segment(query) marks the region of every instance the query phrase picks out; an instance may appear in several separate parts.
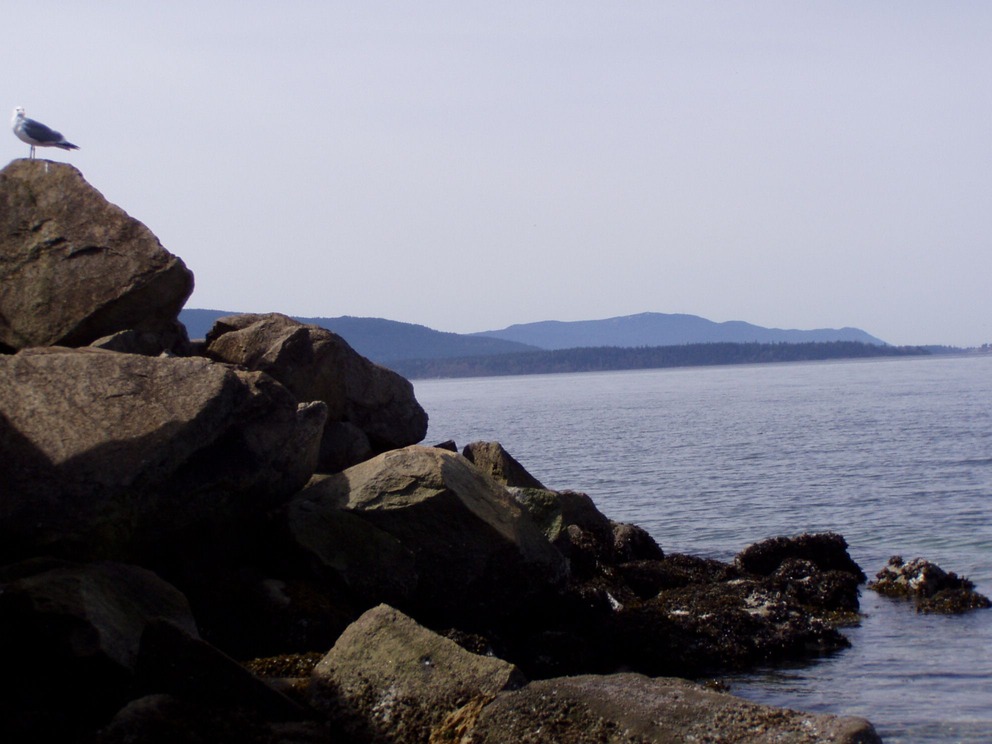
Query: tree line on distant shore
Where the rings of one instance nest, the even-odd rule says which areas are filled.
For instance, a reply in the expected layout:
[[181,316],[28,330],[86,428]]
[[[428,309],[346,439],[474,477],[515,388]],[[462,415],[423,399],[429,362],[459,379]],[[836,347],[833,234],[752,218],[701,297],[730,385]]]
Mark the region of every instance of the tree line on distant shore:
[[932,353],[923,347],[883,346],[851,341],[780,343],[705,343],[649,347],[592,347],[510,353],[482,356],[395,361],[388,366],[408,378],[413,379],[631,370],[677,367],[811,361],[838,359],[926,355]]

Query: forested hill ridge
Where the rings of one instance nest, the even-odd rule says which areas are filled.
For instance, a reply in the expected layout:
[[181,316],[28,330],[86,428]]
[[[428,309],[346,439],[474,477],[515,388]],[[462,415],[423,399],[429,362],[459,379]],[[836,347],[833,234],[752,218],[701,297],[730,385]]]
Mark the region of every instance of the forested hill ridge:
[[695,315],[657,313],[649,312],[598,320],[576,321],[546,321],[514,325],[503,329],[471,334],[479,337],[494,338],[519,342],[545,349],[559,349],[606,346],[629,347],[652,346],[669,346],[687,344],[728,342],[735,343],[789,343],[850,341],[879,345],[885,342],[857,328],[803,330],[767,328],[741,321],[714,322]]
[[747,364],[929,355],[931,351],[922,347],[895,347],[851,341],[780,343],[708,343],[650,347],[594,347],[536,351],[476,357],[440,359],[400,360],[391,365],[392,369],[409,379],[610,371],[738,364]]
[[[463,334],[436,331],[425,326],[377,318],[343,317],[293,317],[298,321],[320,326],[340,335],[359,353],[380,364],[391,366],[402,360],[473,357],[528,351],[604,347],[656,347],[723,342],[730,343],[794,343],[848,341],[884,346],[884,342],[857,328],[802,330],[770,329],[739,321],[717,323],[697,316],[681,314],[644,313],[600,320],[567,322],[551,321],[511,326],[500,331]],[[184,309],[179,316],[192,338],[203,338],[216,319],[235,311]]]

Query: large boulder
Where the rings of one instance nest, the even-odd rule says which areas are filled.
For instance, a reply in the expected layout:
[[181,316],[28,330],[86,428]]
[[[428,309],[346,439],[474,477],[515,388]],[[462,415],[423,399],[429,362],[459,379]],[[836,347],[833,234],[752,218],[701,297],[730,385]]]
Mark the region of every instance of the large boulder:
[[517,688],[526,681],[514,666],[497,658],[470,653],[451,641],[426,629],[407,616],[386,605],[381,605],[370,610],[345,630],[332,649],[313,669],[310,697],[313,706],[346,723],[346,727],[358,740],[396,743],[427,742],[433,729],[449,714],[479,697],[494,697],[499,691]]
[[176,317],[193,289],[193,276],[180,259],[167,252],[148,228],[108,201],[70,165],[44,161],[16,160],[0,171],[0,326],[0,350],[11,351],[32,346],[84,346],[99,338],[130,329],[162,339],[160,346],[179,346],[188,340]]
[[325,472],[336,472],[378,453],[420,442],[427,433],[428,416],[415,399],[411,383],[397,373],[375,364],[358,354],[339,336],[318,326],[303,324],[284,315],[273,313],[264,315],[245,314],[220,318],[207,335],[205,352],[210,358],[265,372],[281,382],[302,401],[321,400],[328,406],[328,421],[322,446],[320,469]]
[[872,744],[882,742],[870,723],[862,718],[812,714],[762,706],[680,679],[655,679],[627,673],[601,676],[591,675],[535,681],[518,690],[501,692],[491,701],[474,701],[446,719],[435,731],[434,741],[463,741],[511,744],[554,742],[561,744],[627,744],[699,742],[748,742],[756,744]]
[[0,493],[0,562],[46,553],[72,558],[135,558],[160,552],[189,553],[185,540],[194,532],[210,540],[234,536],[238,526],[253,522],[268,509],[287,501],[312,475],[324,414],[323,403],[300,405],[287,390],[267,376],[196,358],[143,357],[95,349],[54,348],[31,349],[0,358],[0,450],[4,463],[4,486]]
[[334,475],[318,476],[293,500],[291,520],[300,532],[306,515],[316,518],[334,508],[346,509],[396,539],[411,555],[418,582],[410,605],[417,608],[417,617],[430,617],[450,625],[484,623],[523,604],[530,598],[560,586],[566,575],[566,560],[550,543],[506,490],[475,468],[466,458],[446,450],[430,447],[412,446],[389,452]]
[[0,698],[0,739],[6,741],[59,740],[71,731],[101,723],[128,700],[134,689],[142,638],[150,623],[167,620],[193,639],[198,635],[188,602],[181,593],[149,571],[133,566],[108,562],[81,564],[38,559],[0,568],[0,655],[4,660],[4,671],[13,683]]

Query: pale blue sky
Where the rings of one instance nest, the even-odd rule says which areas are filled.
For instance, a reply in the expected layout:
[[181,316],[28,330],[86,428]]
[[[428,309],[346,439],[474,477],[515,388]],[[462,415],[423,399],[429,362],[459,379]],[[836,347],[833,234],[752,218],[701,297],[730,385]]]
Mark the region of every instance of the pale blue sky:
[[[46,156],[75,164],[95,187],[146,225],[195,272],[197,289],[187,306],[314,316],[373,315],[462,333],[545,319],[576,320],[658,311],[792,328],[858,326],[891,343],[978,345],[992,337],[992,2],[394,2],[22,2],[4,3],[5,38],[0,67],[9,113],[17,104],[82,147],[79,152],[43,151]],[[28,147],[7,133],[0,162],[26,156]]]

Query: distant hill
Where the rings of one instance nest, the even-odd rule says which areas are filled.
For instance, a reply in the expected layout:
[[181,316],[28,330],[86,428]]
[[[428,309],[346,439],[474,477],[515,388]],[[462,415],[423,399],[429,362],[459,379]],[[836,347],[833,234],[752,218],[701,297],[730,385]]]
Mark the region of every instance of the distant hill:
[[[377,318],[341,317],[295,317],[302,322],[318,325],[342,336],[359,354],[411,377],[525,373],[529,370],[560,371],[564,369],[612,369],[683,364],[688,355],[696,364],[759,361],[807,358],[810,353],[825,354],[830,358],[867,355],[887,344],[859,329],[784,330],[770,329],[739,321],[716,323],[694,315],[645,313],[602,320],[569,322],[549,321],[512,326],[501,331],[463,334],[436,331],[425,326]],[[185,309],[179,314],[191,338],[203,338],[218,318],[236,313],[232,311]],[[658,347],[682,347],[691,345],[710,346],[701,350],[659,352]],[[806,345],[801,349],[771,351],[754,345]],[[569,349],[581,352],[575,355],[549,357],[540,353]],[[631,358],[611,352],[618,349],[650,351]],[[747,349],[715,348],[717,344],[753,345]],[[492,358],[528,352],[516,360]]]
[[[388,366],[399,360],[421,358],[430,359],[493,355],[536,350],[533,346],[507,340],[436,331],[425,326],[382,319],[343,316],[334,318],[314,317],[294,317],[298,321],[323,327],[341,336],[359,353],[375,362]],[[178,318],[187,328],[190,338],[203,338],[217,319],[237,312],[201,309],[183,309]]]
[[683,314],[641,313],[641,314],[598,320],[566,322],[550,321],[513,325],[504,329],[481,332],[471,335],[518,342],[549,350],[588,347],[614,346],[618,347],[663,346],[703,343],[799,343],[849,341],[885,346],[883,341],[855,328],[804,330],[789,330],[766,328],[741,321],[713,322],[698,316]]

